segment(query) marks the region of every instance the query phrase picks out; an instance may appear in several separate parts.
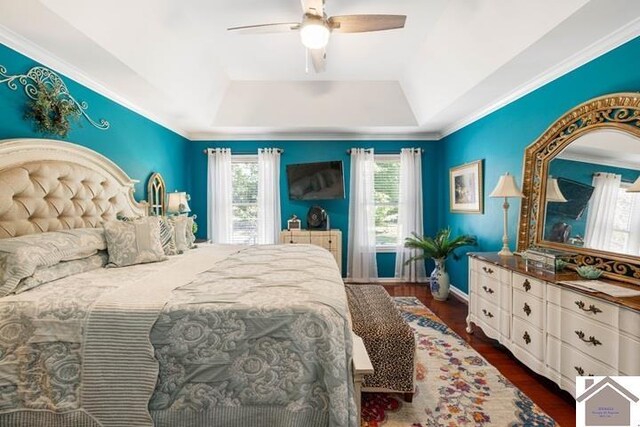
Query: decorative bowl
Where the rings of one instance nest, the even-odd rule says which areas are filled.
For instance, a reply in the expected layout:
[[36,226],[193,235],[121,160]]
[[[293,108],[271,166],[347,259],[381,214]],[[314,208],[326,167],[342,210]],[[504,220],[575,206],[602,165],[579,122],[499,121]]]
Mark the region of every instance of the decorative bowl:
[[598,279],[603,273],[603,271],[593,266],[581,266],[576,269],[577,273],[583,278],[588,279]]

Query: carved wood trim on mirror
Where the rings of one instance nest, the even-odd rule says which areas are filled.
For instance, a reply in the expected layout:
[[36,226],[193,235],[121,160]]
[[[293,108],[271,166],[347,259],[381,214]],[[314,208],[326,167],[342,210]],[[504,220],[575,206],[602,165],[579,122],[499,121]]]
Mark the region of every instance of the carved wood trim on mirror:
[[625,133],[637,138],[640,145],[640,93],[616,93],[593,99],[570,110],[549,127],[538,139],[525,150],[523,176],[523,192],[525,197],[522,201],[518,234],[518,250],[523,251],[531,246],[539,246],[557,249],[575,254],[570,263],[570,267],[574,268],[581,265],[593,265],[604,271],[604,276],[610,278],[640,285],[640,256],[582,247],[578,247],[565,243],[560,243],[544,240],[544,229],[547,204],[547,179],[549,175],[549,163],[572,142],[585,134],[598,130],[612,130]]
[[156,172],[151,175],[148,181],[147,191],[149,207],[149,215],[157,216],[161,216],[165,215],[166,209],[165,210],[166,196],[166,187],[165,182],[161,174]]

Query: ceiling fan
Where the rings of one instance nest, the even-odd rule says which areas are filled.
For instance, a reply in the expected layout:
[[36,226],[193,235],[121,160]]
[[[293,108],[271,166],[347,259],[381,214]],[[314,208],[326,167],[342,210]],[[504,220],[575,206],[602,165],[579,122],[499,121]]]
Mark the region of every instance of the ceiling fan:
[[299,31],[302,43],[307,49],[316,72],[321,72],[325,70],[326,62],[326,47],[332,32],[351,33],[368,32],[403,28],[406,20],[406,15],[383,15],[371,14],[347,15],[327,17],[324,8],[324,0],[301,0],[303,11],[302,22],[275,23],[233,27],[226,29],[230,31],[255,34],[260,33],[270,33]]

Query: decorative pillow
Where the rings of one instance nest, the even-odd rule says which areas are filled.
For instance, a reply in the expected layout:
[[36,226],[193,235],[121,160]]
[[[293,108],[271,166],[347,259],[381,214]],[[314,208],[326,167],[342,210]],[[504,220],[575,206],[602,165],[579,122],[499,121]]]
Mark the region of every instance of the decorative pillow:
[[161,242],[165,255],[175,255],[179,253],[176,246],[174,227],[167,217],[158,217],[160,220],[160,236]]
[[184,216],[173,216],[168,218],[170,223],[174,226],[174,232],[175,242],[178,253],[183,253],[189,249],[190,245],[187,237],[188,217]]
[[99,228],[85,228],[35,234],[0,240],[0,297],[12,293],[20,281],[34,274],[38,267],[49,267],[64,261],[68,261],[86,258],[97,253],[97,251],[106,249],[106,242],[103,229]]
[[16,287],[13,293],[18,294],[50,282],[69,276],[100,268],[105,267],[108,261],[108,255],[105,249],[94,255],[87,257],[87,258],[61,262],[51,267],[38,267],[33,274],[33,275],[22,280]]
[[146,217],[130,221],[109,221],[104,223],[105,236],[107,241],[107,247],[109,255],[109,260],[108,267],[121,267],[138,264],[162,261],[167,259],[163,250],[160,238],[160,220],[156,217]]

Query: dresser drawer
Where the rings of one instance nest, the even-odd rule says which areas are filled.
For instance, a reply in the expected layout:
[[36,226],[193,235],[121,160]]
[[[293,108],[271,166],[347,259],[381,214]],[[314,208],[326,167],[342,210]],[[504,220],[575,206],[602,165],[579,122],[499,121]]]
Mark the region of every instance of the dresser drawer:
[[478,260],[474,260],[476,261],[473,265],[480,276],[482,276],[506,283],[510,282],[509,281],[510,275],[509,271],[490,263],[485,262]]
[[596,299],[580,293],[575,292],[565,289],[561,289],[561,303],[562,307],[566,308],[582,317],[594,320],[616,328],[618,327],[618,307],[608,303],[600,299]]
[[310,243],[314,245],[320,246],[328,250],[330,250],[336,246],[336,242],[333,241],[332,236],[329,232],[325,233],[321,232],[316,232],[318,233],[313,233],[310,237]]
[[575,377],[580,376],[596,376],[617,375],[618,371],[611,367],[601,363],[585,354],[578,351],[569,345],[549,335],[547,341],[547,349],[546,354],[547,366],[564,376],[566,378],[575,381]]
[[544,306],[541,300],[532,295],[521,292],[518,288],[514,288],[513,293],[513,314],[523,320],[529,323],[539,329],[543,329],[544,311]]
[[496,278],[487,276],[480,273],[476,273],[476,285],[475,290],[477,294],[481,296],[485,299],[497,305],[500,305],[501,288],[502,288],[501,282]]
[[517,317],[513,317],[513,328],[512,341],[522,349],[529,353],[538,360],[543,360],[543,352],[544,346],[543,339],[543,335],[541,331],[530,324],[521,320]]
[[539,298],[544,298],[544,291],[546,284],[545,282],[540,280],[536,279],[514,272],[512,276],[512,286],[526,293],[531,294]]
[[553,335],[575,348],[600,361],[616,368],[621,372],[628,375],[640,375],[640,342],[636,339],[626,336],[595,321],[587,319],[568,310],[549,305],[547,310],[549,333]]
[[623,331],[627,333],[636,338],[640,339],[640,313],[636,311],[620,308],[619,315],[619,328]]
[[475,313],[477,318],[491,327],[496,331],[500,331],[500,320],[501,312],[500,308],[496,305],[488,301],[482,297],[477,297],[475,303]]

